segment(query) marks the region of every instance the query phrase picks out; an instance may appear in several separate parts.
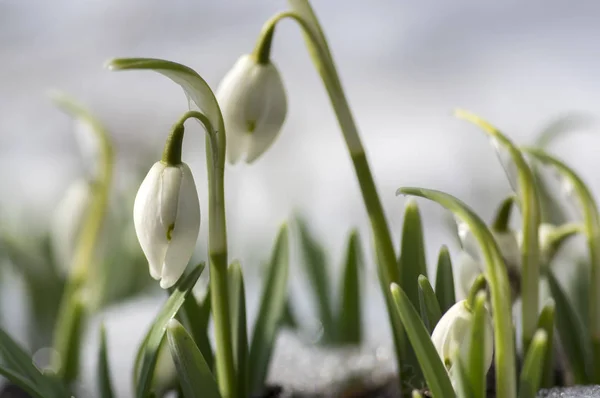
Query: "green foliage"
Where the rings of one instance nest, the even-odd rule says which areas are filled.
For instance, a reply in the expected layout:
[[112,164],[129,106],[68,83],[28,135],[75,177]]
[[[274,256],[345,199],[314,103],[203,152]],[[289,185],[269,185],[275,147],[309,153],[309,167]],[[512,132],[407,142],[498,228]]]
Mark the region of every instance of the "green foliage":
[[435,290],[442,314],[444,313],[455,304],[456,300],[455,296],[455,292],[453,270],[451,259],[447,246],[442,246],[439,253],[437,266]]
[[424,275],[420,275],[418,279],[419,295],[419,306],[421,314],[421,317],[428,331],[432,333],[442,315],[437,298],[429,281]]
[[[348,238],[345,251],[345,256],[339,289],[339,293],[333,299],[330,292],[334,290],[328,270],[330,269],[323,247],[318,242],[316,238],[311,232],[302,218],[297,218],[299,244],[302,257],[301,263],[309,281],[310,292],[316,305],[319,319],[323,327],[324,334],[321,343],[325,345],[337,346],[342,345],[359,345],[362,341],[362,313],[360,304],[361,290],[360,272],[364,261],[358,231],[352,231]],[[291,320],[291,306],[286,319]]]
[[433,397],[440,398],[450,398],[455,396],[453,388],[445,368],[430,338],[429,334],[412,303],[408,297],[398,285],[392,284],[391,290],[397,312],[401,319],[413,349],[419,362],[421,368],[425,379]]
[[289,266],[289,253],[288,230],[285,224],[280,230],[278,234],[267,273],[266,283],[263,288],[258,314],[254,325],[250,347],[248,372],[250,393],[258,392],[263,388],[277,333],[280,327],[286,303]]
[[213,398],[221,398],[217,384],[202,354],[194,342],[192,338],[181,324],[172,318],[167,325],[166,333],[172,357],[178,372],[178,375],[183,392],[184,398],[196,398],[200,397]]
[[106,335],[106,331],[103,324],[101,325],[100,332],[100,346],[98,354],[98,365],[97,374],[99,394],[100,398],[113,398],[114,396],[112,383],[110,373],[110,368],[108,359]]
[[164,338],[166,330],[170,320],[175,316],[183,305],[188,295],[190,295],[193,288],[204,268],[202,264],[197,266],[186,276],[180,280],[176,288],[162,308],[152,325],[138,351],[135,367],[136,393],[136,398],[146,398],[150,393],[154,371],[158,357],[160,345]]

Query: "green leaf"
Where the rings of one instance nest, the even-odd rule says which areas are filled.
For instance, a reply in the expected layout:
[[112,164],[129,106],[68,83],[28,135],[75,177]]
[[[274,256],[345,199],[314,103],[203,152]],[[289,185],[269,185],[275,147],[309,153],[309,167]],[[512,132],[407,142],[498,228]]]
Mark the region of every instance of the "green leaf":
[[189,67],[173,62],[159,59],[143,58],[125,58],[121,59],[114,59],[106,63],[106,67],[110,70],[118,71],[121,70],[151,70],[166,76],[174,82],[182,87],[190,103],[190,108],[196,107],[209,118],[213,127],[219,131],[223,131],[221,111],[214,94],[207,83],[199,74]]
[[98,375],[98,379],[99,393],[101,398],[113,398],[114,396],[112,384],[110,374],[110,370],[107,352],[106,330],[103,323],[100,328],[100,346],[98,356],[98,369],[97,371]]
[[179,282],[175,290],[170,296],[162,308],[147,334],[138,352],[137,356],[139,364],[139,376],[135,375],[134,379],[138,380],[136,384],[136,398],[146,398],[150,392],[152,381],[161,343],[164,338],[168,323],[178,312],[183,305],[188,295],[191,294],[192,290],[204,268],[203,264],[200,264]]
[[556,308],[556,324],[560,339],[562,344],[576,384],[587,384],[590,380],[588,371],[591,366],[591,350],[589,346],[589,338],[585,335],[582,323],[573,307],[550,269],[548,269],[546,274],[552,296],[555,302]]
[[397,284],[392,283],[391,290],[396,309],[401,319],[411,344],[415,352],[424,376],[433,397],[444,398],[454,397],[455,394],[447,372],[431,340],[428,332],[420,318],[419,315],[408,297]]
[[491,232],[483,221],[464,203],[451,195],[438,191],[419,188],[400,188],[397,193],[423,197],[438,203],[451,211],[467,224],[479,244],[485,264],[485,273],[490,286],[492,307],[494,308],[494,324],[496,372],[496,387],[497,395],[508,398],[514,397],[516,392],[515,350],[512,332],[512,320],[510,302],[505,298],[510,297],[510,287],[507,272],[499,249]]
[[543,308],[538,319],[538,330],[543,330],[546,332],[547,340],[548,341],[543,361],[543,365],[541,386],[545,388],[549,388],[554,386],[554,376],[553,343],[555,308],[554,300],[549,299],[547,303]]
[[[487,122],[475,115],[463,110],[457,110],[455,113],[457,117],[468,121],[478,126],[491,138],[492,144],[496,149],[507,175],[519,197],[519,202],[522,218],[522,227],[523,235],[521,247],[521,276],[522,324],[523,346],[526,351],[535,331],[536,323],[539,307],[540,251],[538,233],[541,220],[541,214],[539,206],[539,198],[534,176],[526,161],[520,149],[515,146],[504,134]],[[516,181],[512,181],[513,176],[510,169],[515,166],[517,172]],[[503,160],[502,152],[508,152],[511,161]]]
[[512,213],[512,209],[517,199],[513,194],[502,201],[497,211],[496,215],[492,224],[492,229],[497,232],[507,232],[509,229],[510,218]]
[[[401,248],[398,265],[400,285],[407,295],[415,308],[419,308],[419,292],[418,279],[419,275],[427,275],[424,241],[421,218],[417,204],[414,200],[408,200],[405,206],[404,219],[401,243]],[[417,383],[421,383],[423,379],[417,361],[416,357],[411,347],[407,347],[401,361],[414,370],[411,376]]]
[[302,256],[302,264],[309,280],[309,285],[315,298],[320,320],[323,326],[324,334],[323,338],[324,342],[332,342],[335,338],[335,324],[331,299],[330,292],[332,286],[328,272],[329,268],[326,259],[325,251],[312,234],[308,228],[305,221],[298,216],[296,220],[298,228],[299,234],[298,234]]
[[433,289],[428,279],[424,275],[420,275],[418,279],[419,293],[419,298],[421,313],[421,317],[429,332],[431,334],[441,317],[442,316],[439,304]]
[[337,342],[341,344],[350,344],[359,345],[362,341],[362,332],[360,278],[359,274],[361,267],[364,262],[359,238],[358,231],[354,230],[350,235],[347,246],[345,264],[341,286],[342,291],[337,324]]
[[49,398],[44,391],[40,390],[40,387],[33,381],[29,379],[23,375],[15,371],[0,365],[0,375],[21,388],[28,394],[36,398]]
[[401,252],[399,260],[399,264],[401,287],[406,293],[415,308],[419,308],[419,295],[417,282],[420,274],[427,276],[427,271],[425,255],[425,249],[422,224],[420,213],[416,201],[412,200],[408,200],[405,206],[404,219],[401,244]]
[[486,328],[487,308],[485,308],[486,296],[483,291],[479,291],[474,300],[472,326],[469,345],[469,354],[466,366],[470,389],[473,393],[473,398],[486,398],[486,376],[487,370],[485,367]]
[[182,389],[185,398],[221,398],[217,383],[213,376],[209,367],[192,338],[181,324],[172,318],[168,323],[166,333],[172,357],[175,364]]
[[2,329],[0,329],[0,354],[3,364],[0,368],[0,374],[12,382],[18,385],[32,395],[41,398],[47,398],[51,397],[62,398],[70,396],[63,384],[57,379],[49,375],[44,375],[34,364],[29,354],[21,347]]
[[[213,369],[214,361],[214,357],[210,341],[208,335],[208,331],[210,311],[210,291],[207,291],[206,295],[202,303],[198,303],[197,299],[193,293],[188,295],[181,309],[177,314],[177,318],[184,326],[189,331],[200,350],[210,369]],[[200,265],[204,268],[205,264],[203,263]],[[170,289],[171,294],[175,289]]]
[[250,392],[255,393],[263,387],[267,373],[273,349],[284,312],[285,304],[287,297],[287,287],[289,267],[289,247],[287,226],[283,225],[280,229],[271,258],[266,281],[263,289],[257,318],[254,325],[249,357],[249,374]]
[[232,330],[232,339],[237,373],[238,387],[244,396],[249,396],[248,369],[248,357],[249,353],[247,331],[246,310],[245,291],[242,270],[239,262],[235,261],[229,266],[228,270],[230,301],[231,312],[230,310]]
[[438,258],[436,277],[435,290],[442,314],[452,307],[456,303],[454,282],[452,264],[449,252],[447,247],[445,245],[441,247]]
[[539,389],[542,374],[543,364],[548,342],[548,336],[544,330],[538,330],[535,334],[531,345],[526,355],[520,378],[519,398],[535,398]]
[[456,346],[454,350],[451,354],[452,361],[453,367],[453,386],[455,387],[456,395],[461,398],[475,398],[475,394],[472,388],[468,372],[466,368],[467,365],[464,364],[460,357],[460,350]]
[[593,363],[594,372],[592,381],[595,383],[600,383],[600,217],[594,197],[589,189],[580,177],[570,168],[564,163],[558,159],[540,150],[532,149],[525,149],[527,153],[533,156],[544,164],[549,165],[556,169],[564,179],[572,187],[578,198],[582,210],[584,221],[584,231],[586,235],[590,262],[590,294],[589,298],[590,308],[590,331],[592,339]]

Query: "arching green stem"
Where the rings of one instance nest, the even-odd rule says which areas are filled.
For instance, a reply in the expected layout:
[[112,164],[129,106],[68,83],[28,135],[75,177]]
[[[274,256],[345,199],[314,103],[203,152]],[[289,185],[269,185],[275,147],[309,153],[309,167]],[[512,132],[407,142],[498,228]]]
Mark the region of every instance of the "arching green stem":
[[100,159],[93,159],[93,161],[99,160],[100,164],[93,182],[93,199],[86,213],[83,225],[76,246],[60,305],[54,332],[54,347],[60,354],[57,358],[60,377],[67,382],[73,381],[77,376],[78,371],[80,335],[82,331],[83,320],[89,303],[81,298],[87,296],[83,293],[88,286],[88,275],[93,262],[99,236],[107,209],[113,173],[113,160],[114,156],[111,142],[108,133],[100,123],[84,108],[66,95],[53,95],[54,102],[66,112],[90,126],[90,130],[95,134],[100,152]]
[[588,248],[590,265],[590,299],[589,303],[590,311],[589,315],[590,323],[590,328],[593,356],[593,368],[592,381],[595,383],[600,383],[600,215],[592,193],[582,179],[566,164],[557,158],[541,150],[533,148],[524,148],[525,152],[544,164],[552,166],[572,185],[573,189],[579,200],[583,214],[583,228],[586,238]]
[[236,398],[238,392],[234,359],[231,339],[232,333],[231,328],[227,266],[227,255],[226,232],[224,202],[224,152],[219,144],[226,141],[219,141],[219,132],[215,130],[209,118],[201,112],[192,110],[185,113],[173,127],[167,139],[162,158],[163,162],[176,165],[181,163],[182,146],[184,134],[184,123],[191,118],[197,119],[203,126],[207,134],[207,166],[209,185],[209,246],[210,268],[210,288],[217,349],[217,376],[223,397]]
[[[361,191],[363,199],[370,221],[379,261],[379,273],[390,316],[396,312],[390,297],[389,287],[392,282],[400,283],[396,255],[384,212],[361,140],[347,100],[339,79],[334,63],[318,26],[311,26],[311,22],[317,24],[316,20],[310,22],[297,12],[292,11],[276,14],[264,24],[253,54],[259,62],[268,62],[274,31],[277,23],[286,18],[294,20],[301,28],[309,44],[309,50],[316,68],[319,73],[327,91],[329,98],[334,110],[352,160]],[[394,328],[401,328],[400,324],[392,319]]]

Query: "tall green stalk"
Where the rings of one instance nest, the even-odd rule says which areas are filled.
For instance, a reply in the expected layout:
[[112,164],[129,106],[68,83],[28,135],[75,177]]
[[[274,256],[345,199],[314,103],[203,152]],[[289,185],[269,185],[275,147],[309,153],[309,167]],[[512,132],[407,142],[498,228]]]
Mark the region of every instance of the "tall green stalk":
[[71,99],[64,95],[55,95],[53,99],[62,109],[74,117],[89,125],[96,138],[100,153],[98,174],[93,182],[93,199],[86,213],[83,226],[78,239],[61,301],[54,331],[53,344],[58,353],[56,366],[59,370],[59,376],[67,382],[71,382],[77,377],[79,362],[80,341],[79,336],[82,332],[82,327],[88,304],[83,293],[88,286],[88,274],[94,260],[95,251],[107,209],[113,173],[113,153],[112,144],[106,130],[88,111]]
[[201,122],[207,132],[206,143],[206,153],[209,190],[209,234],[210,288],[217,349],[217,376],[219,387],[224,398],[237,398],[238,392],[232,342],[227,265],[227,246],[224,197],[224,177],[225,143],[224,130],[220,128],[220,134],[214,128],[209,118],[201,112],[195,111],[187,111],[174,126],[168,138],[163,155],[163,161],[176,164],[181,163],[182,142],[184,135],[184,124],[187,119],[194,118]]
[[[396,316],[389,290],[390,283],[400,283],[400,276],[396,260],[396,256],[390,232],[369,164],[353,117],[325,39],[319,24],[307,1],[291,1],[294,11],[278,13],[264,24],[253,54],[258,61],[263,63],[269,59],[272,41],[276,25],[282,20],[288,18],[296,22],[304,33],[313,62],[322,79],[342,132],[356,173],[364,203],[369,217],[378,256],[378,265],[381,282],[393,328],[395,329],[394,337],[401,336],[402,326]],[[405,351],[399,347],[405,344],[402,337],[400,341],[396,341],[397,352]]]

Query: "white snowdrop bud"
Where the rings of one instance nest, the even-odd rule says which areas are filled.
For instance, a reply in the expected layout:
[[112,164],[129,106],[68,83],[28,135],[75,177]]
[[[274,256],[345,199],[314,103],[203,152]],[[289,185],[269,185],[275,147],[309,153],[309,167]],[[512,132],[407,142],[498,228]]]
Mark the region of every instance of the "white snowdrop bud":
[[266,64],[258,63],[253,55],[243,55],[225,76],[218,87],[216,95],[223,115],[227,139],[227,155],[230,163],[235,163],[243,157],[247,163],[252,162],[265,152],[275,140],[283,125],[287,111],[287,101],[285,91],[281,77],[277,69],[270,61]]
[[[436,326],[431,337],[433,344],[451,376],[452,376],[452,365],[453,351],[454,347],[458,347],[459,353],[459,357],[466,360],[470,346],[469,340],[471,333],[473,318],[473,313],[468,309],[466,300],[462,300],[453,305],[442,317]],[[485,345],[484,364],[486,373],[491,366],[493,354],[493,329],[491,317],[486,309],[485,332]]]
[[160,280],[160,285],[164,290],[174,285],[183,273],[194,251],[200,227],[200,210],[198,197],[193,177],[190,169],[184,162],[177,165],[168,165],[162,162],[157,162],[152,167],[143,181],[138,191],[134,204],[134,222],[136,233],[142,249],[149,263],[150,274],[155,280]]
[[79,237],[93,198],[92,189],[90,183],[86,180],[81,179],[76,181],[70,185],[66,191],[64,196],[56,208],[51,225],[51,243],[55,261],[59,268],[65,273],[70,269],[76,247]]

